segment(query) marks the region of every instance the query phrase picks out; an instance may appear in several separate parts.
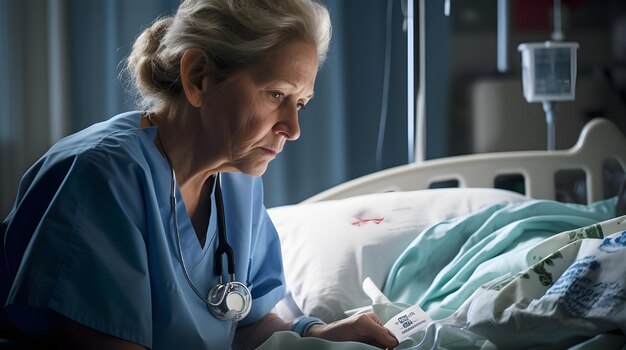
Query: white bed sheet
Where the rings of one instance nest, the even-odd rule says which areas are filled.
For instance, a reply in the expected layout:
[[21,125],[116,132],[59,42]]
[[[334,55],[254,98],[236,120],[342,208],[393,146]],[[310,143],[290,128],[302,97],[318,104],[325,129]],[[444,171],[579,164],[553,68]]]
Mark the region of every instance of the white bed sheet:
[[457,188],[383,193],[359,196],[346,199],[274,208],[267,210],[276,227],[281,240],[285,273],[288,292],[286,297],[278,304],[274,311],[288,321],[303,313],[316,316],[328,322],[346,317],[344,311],[372,304],[369,298],[362,290],[362,281],[369,276],[377,286],[383,286],[389,270],[398,256],[413,239],[426,228],[441,221],[471,213],[490,205],[516,203],[529,200],[522,195],[509,191],[495,189]]

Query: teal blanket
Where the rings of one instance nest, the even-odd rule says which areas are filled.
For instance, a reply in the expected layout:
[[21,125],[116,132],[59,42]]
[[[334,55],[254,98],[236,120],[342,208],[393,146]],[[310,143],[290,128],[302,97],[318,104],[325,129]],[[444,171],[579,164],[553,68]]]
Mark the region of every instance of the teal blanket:
[[472,214],[442,222],[431,227],[419,235],[398,258],[390,271],[383,290],[384,294],[392,301],[410,304],[418,304],[434,319],[442,319],[455,312],[469,296],[482,285],[503,275],[518,273],[542,258],[541,256],[529,256],[528,252],[534,246],[557,233],[594,224],[614,217],[616,200],[610,199],[590,205],[565,204],[553,201],[538,200],[506,205],[494,205]]

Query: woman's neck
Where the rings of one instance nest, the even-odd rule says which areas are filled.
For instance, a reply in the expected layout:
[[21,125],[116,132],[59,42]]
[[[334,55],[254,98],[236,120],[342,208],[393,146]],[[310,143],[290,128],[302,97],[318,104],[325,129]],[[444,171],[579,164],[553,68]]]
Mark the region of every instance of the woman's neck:
[[200,167],[193,168],[192,164],[201,164],[199,160],[191,158],[198,153],[194,149],[193,137],[181,137],[181,135],[188,135],[184,127],[185,123],[183,120],[173,120],[172,116],[164,116],[157,114],[146,114],[145,118],[151,126],[157,127],[157,136],[154,141],[155,145],[167,161],[173,172],[189,216],[201,246],[204,246],[208,226],[211,203],[212,175],[216,172],[204,170]]
[[191,187],[192,189],[199,190],[210,176],[218,171],[217,167],[211,165],[218,162],[213,161],[210,147],[202,144],[203,140],[194,135],[201,130],[198,124],[190,121],[199,120],[200,116],[196,115],[189,116],[188,113],[179,113],[155,113],[147,114],[147,118],[151,125],[157,127],[157,137],[155,140],[155,144],[159,150],[174,170],[176,174],[176,180],[181,188]]

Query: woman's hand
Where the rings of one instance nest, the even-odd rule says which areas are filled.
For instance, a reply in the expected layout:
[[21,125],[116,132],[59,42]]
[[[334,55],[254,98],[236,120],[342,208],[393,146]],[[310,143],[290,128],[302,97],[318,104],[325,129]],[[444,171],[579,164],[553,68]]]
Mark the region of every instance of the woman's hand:
[[398,345],[397,339],[393,336],[389,330],[383,327],[382,323],[376,314],[371,312],[353,316],[336,322],[324,325],[318,324],[312,326],[308,329],[307,336],[312,336],[333,341],[358,341],[382,348],[391,349]]

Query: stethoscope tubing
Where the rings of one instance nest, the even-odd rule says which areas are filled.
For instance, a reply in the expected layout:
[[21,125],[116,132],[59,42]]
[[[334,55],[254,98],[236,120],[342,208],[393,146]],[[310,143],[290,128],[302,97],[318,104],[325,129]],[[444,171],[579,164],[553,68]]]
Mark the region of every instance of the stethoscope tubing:
[[183,270],[184,276],[187,281],[189,285],[197,296],[202,300],[207,301],[207,297],[203,297],[190,278],[183,254],[182,246],[180,237],[178,221],[177,216],[177,207],[176,209],[177,202],[175,193],[176,183],[175,171],[171,166],[171,174],[172,178],[171,185],[171,192],[170,203],[172,207],[174,220],[175,233],[177,244],[178,252]]

